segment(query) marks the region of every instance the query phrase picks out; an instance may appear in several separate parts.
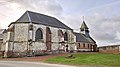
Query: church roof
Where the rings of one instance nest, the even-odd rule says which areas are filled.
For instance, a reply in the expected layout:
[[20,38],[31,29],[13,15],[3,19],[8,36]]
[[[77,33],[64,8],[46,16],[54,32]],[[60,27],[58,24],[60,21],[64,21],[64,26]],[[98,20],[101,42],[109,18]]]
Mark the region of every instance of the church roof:
[[72,30],[72,29],[57,19],[53,17],[42,14],[34,12],[28,11],[27,11],[15,22],[13,23],[22,22],[30,22],[39,24],[51,26],[61,28],[68,29]]
[[88,38],[86,35],[85,35],[81,33],[78,33],[74,32],[74,33],[76,37],[76,42],[84,42],[93,43],[97,43],[92,39],[93,38],[89,36]]
[[81,29],[89,29],[86,24],[84,20],[80,28]]

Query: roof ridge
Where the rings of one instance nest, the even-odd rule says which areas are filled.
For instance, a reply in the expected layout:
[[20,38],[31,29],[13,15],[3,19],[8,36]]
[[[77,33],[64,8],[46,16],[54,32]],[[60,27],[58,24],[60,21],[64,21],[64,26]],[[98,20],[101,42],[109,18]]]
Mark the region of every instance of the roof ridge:
[[27,9],[26,13],[27,11],[27,15],[30,22],[32,22],[31,19],[30,14],[29,16],[29,11]]
[[29,12],[37,14],[42,15],[53,18],[57,19],[55,17],[44,14],[37,12],[26,10]]

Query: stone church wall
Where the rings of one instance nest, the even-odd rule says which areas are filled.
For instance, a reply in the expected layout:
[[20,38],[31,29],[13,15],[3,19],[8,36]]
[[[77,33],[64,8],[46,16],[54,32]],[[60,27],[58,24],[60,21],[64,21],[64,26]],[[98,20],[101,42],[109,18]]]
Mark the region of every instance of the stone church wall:
[[[51,36],[52,41],[51,39],[52,44],[51,47],[52,49],[50,50],[58,50],[60,47],[60,43],[59,45],[60,40],[59,42],[58,30],[62,30],[63,33],[68,32],[69,36],[68,37],[70,41],[71,37],[72,36],[73,37],[73,41],[74,41],[74,37],[75,36],[70,34],[72,34],[71,30],[67,30],[65,29],[59,28],[48,26],[46,26],[38,24],[34,24],[34,35],[33,33],[34,37],[33,35],[33,40],[35,40],[35,33],[38,28],[41,28],[43,31],[43,43],[45,48],[46,46],[46,27],[49,27],[51,31],[51,34],[52,38]],[[38,45],[40,44],[35,44]],[[74,47],[73,46],[73,48],[74,48]]]
[[30,48],[33,50],[37,51],[41,51],[46,50],[46,46],[45,43],[41,42],[35,42],[31,45],[34,45]]
[[[9,49],[8,50],[13,52],[13,55],[17,55],[17,56],[22,54],[23,55],[25,56],[26,55],[26,51],[33,51],[37,54],[38,54],[43,51],[46,51],[47,50],[46,41],[46,27],[49,27],[51,32],[51,51],[53,51],[55,53],[57,50],[58,52],[61,47],[62,47],[64,51],[66,47],[66,45],[69,45],[69,50],[74,50],[75,48],[74,44],[75,40],[74,39],[74,35],[72,31],[73,30],[68,30],[60,28],[59,28],[48,26],[43,25],[39,24],[32,24],[33,26],[33,30],[29,30],[29,27],[30,23],[15,23],[14,26],[15,24],[14,28],[14,32],[11,32],[10,35],[10,42],[8,42],[9,46]],[[60,46],[62,45],[58,42],[63,42],[61,41],[60,40],[58,34],[58,30],[62,30],[63,33],[67,32],[68,36],[68,40],[65,44],[64,46]],[[43,33],[43,39],[42,39],[39,41],[35,41],[35,37],[37,29],[39,29],[40,27]],[[29,42],[30,39],[32,39],[32,42]],[[7,43],[7,41],[6,39],[4,43]],[[6,36],[4,37],[7,37],[7,33]]]
[[28,27],[29,27],[27,23],[26,24],[18,23],[20,24],[15,24],[15,29],[14,34],[15,32],[14,37],[14,41],[20,41],[18,42],[23,41],[28,41],[28,34],[29,36],[28,31]]
[[23,52],[27,50],[28,49],[27,46],[27,42],[16,42],[18,43],[14,43],[13,51],[16,52]]
[[1,51],[5,51],[5,45],[7,38],[7,33],[4,33],[3,36],[3,44],[1,44],[2,46],[1,47]]

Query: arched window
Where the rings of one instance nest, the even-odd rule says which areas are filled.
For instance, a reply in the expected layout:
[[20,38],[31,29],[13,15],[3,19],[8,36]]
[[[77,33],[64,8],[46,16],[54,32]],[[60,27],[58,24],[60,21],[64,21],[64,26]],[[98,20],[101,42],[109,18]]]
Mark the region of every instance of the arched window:
[[38,28],[36,32],[35,39],[37,41],[43,39],[43,33],[40,27],[39,30]]
[[64,41],[68,41],[68,36],[66,32],[64,34]]

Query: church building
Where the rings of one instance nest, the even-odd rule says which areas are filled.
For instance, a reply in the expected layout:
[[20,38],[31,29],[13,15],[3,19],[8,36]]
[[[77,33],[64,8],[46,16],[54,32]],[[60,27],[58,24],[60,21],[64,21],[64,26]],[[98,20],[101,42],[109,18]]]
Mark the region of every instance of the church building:
[[38,55],[46,53],[48,54],[61,53],[69,52],[86,51],[96,51],[97,46],[95,41],[91,38],[89,34],[89,30],[87,26],[83,20],[83,22],[81,26],[80,31],[79,33],[75,33],[72,29],[57,19],[53,17],[38,13],[30,11],[26,11],[18,20],[9,24],[8,29],[3,32],[4,36],[3,39],[3,43],[1,47],[1,51],[5,52],[4,53],[4,57],[19,56],[35,55]]
[[75,33],[76,39],[77,51],[96,51],[97,50],[97,46],[95,40],[91,37],[89,33],[89,29],[86,24],[84,20],[80,28],[80,32],[78,33],[75,32],[74,35]]

